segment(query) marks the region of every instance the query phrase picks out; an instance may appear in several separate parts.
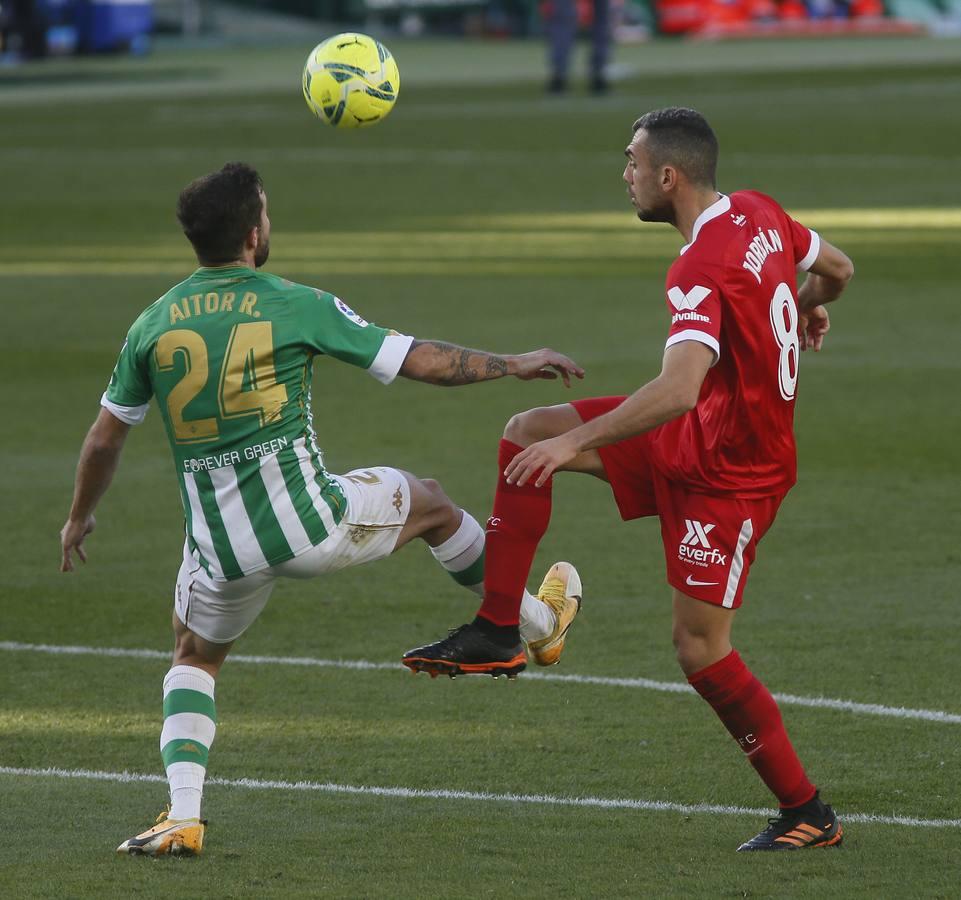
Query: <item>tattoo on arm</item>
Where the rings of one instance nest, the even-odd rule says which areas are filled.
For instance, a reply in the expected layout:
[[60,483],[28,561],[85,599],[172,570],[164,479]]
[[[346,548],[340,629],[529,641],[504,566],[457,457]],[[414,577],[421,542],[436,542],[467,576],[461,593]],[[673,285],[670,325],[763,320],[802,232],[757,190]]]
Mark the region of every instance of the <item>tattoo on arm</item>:
[[422,341],[416,340],[411,344],[410,357],[416,357],[424,366],[427,371],[419,375],[419,380],[427,381],[444,386],[454,386],[503,377],[507,374],[507,363],[504,358],[482,351],[473,350],[440,341]]
[[[460,349],[456,364],[453,368],[452,374],[449,378],[449,383],[453,384],[460,383],[468,383],[477,380],[477,373],[475,369],[471,367],[470,361],[471,353],[468,349]],[[451,348],[451,353],[456,354],[457,348]]]
[[489,378],[498,378],[507,375],[507,364],[505,360],[498,356],[491,355],[487,357],[486,366],[486,371]]

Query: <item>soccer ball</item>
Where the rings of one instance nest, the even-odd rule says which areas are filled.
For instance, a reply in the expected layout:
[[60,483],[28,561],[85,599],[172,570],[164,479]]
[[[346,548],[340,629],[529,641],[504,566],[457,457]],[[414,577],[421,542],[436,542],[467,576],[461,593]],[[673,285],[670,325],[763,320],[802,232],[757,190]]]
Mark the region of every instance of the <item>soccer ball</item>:
[[383,119],[394,106],[399,90],[399,71],[393,56],[383,44],[367,35],[352,33],[343,33],[327,39],[312,50],[307,59],[303,72],[303,93],[309,109],[324,123],[341,128],[353,128],[371,125]]

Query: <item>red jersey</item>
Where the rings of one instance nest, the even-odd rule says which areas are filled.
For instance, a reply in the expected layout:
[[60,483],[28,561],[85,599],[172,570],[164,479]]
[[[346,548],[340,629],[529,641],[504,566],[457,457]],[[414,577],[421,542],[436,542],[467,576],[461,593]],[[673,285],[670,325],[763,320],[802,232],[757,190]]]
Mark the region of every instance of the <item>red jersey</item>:
[[702,213],[695,222],[691,240],[667,272],[666,291],[671,323],[667,346],[686,340],[698,340],[713,349],[716,359],[705,380],[694,410],[651,431],[654,462],[666,477],[696,492],[754,498],[785,493],[796,481],[796,454],[793,420],[799,361],[796,271],[809,269],[819,253],[819,235],[792,219],[773,199],[755,191],[741,191],[722,197]]

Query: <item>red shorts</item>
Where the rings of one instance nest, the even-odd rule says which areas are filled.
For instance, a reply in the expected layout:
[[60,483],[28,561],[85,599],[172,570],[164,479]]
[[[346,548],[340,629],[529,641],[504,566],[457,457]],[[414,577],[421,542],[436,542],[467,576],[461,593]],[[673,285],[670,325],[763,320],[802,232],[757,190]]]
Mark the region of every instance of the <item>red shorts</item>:
[[[653,462],[649,433],[597,448],[622,518],[628,520],[655,515],[659,516],[669,584],[685,595],[727,608],[739,608],[750,565],[755,558],[757,544],[773,522],[784,494],[751,500],[691,492],[682,484],[666,479]],[[620,405],[625,397],[603,397],[573,401],[572,406],[586,423]]]

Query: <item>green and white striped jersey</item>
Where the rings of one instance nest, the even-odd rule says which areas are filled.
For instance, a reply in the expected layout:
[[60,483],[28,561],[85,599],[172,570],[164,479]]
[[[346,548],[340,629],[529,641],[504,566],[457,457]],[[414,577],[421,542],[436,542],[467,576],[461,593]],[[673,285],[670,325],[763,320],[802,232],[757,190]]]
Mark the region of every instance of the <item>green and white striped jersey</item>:
[[413,339],[366,322],[334,295],[243,267],[201,268],[146,309],[131,327],[101,404],[127,424],[142,423],[151,397],[156,395],[171,446],[181,490],[189,550],[214,580],[231,580],[291,558],[323,541],[345,514],[346,501],[338,482],[325,471],[313,428],[311,406],[312,360],[321,353],[365,369],[385,384],[395,379]]

